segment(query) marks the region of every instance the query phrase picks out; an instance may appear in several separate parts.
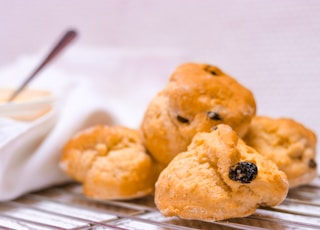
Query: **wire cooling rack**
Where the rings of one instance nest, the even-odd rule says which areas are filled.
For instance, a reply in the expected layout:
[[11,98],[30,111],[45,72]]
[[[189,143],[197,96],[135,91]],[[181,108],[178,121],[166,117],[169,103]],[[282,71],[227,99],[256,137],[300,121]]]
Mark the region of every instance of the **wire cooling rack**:
[[156,208],[154,204],[152,196],[129,201],[98,201],[89,199],[82,195],[80,184],[68,184],[29,194],[13,201],[0,203],[0,229],[85,229],[89,230],[102,229],[126,229],[149,230],[171,230],[214,229],[320,229],[320,176],[315,181],[310,184],[297,188],[291,190],[283,203],[275,207],[269,208],[259,208],[254,215],[244,218],[236,218],[223,221],[213,222],[207,222],[192,220],[185,220],[175,217],[163,217]]

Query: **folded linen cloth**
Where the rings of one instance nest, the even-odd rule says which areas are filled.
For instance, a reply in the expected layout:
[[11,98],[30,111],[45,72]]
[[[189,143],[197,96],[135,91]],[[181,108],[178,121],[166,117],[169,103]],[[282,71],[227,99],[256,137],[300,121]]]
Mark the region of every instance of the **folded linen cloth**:
[[63,103],[56,103],[51,111],[45,115],[33,121],[25,122],[12,119],[5,117],[0,117],[0,200],[6,200],[15,198],[27,192],[67,181],[70,179],[59,170],[58,164],[60,153],[64,143],[78,130],[96,124],[112,124],[111,116],[107,110],[98,104],[99,98],[95,95],[91,93],[90,87],[84,83],[77,83],[69,94],[64,95]]

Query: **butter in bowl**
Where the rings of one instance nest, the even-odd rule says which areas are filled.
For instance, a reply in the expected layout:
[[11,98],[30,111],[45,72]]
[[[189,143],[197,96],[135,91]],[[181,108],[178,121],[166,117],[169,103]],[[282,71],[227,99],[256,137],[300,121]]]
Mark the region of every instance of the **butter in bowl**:
[[8,102],[8,99],[14,90],[7,88],[0,88],[0,117],[8,117],[12,119],[23,121],[32,121],[46,114],[51,111],[56,100],[55,96],[50,92],[45,90],[33,89],[26,89],[19,94],[13,101]]

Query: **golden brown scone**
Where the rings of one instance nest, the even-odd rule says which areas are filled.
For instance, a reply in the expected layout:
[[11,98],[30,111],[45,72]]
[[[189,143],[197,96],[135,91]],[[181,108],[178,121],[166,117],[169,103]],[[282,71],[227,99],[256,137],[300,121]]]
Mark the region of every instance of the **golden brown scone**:
[[228,125],[220,124],[214,128],[212,132],[202,132],[195,135],[187,151],[177,155],[161,173],[156,183],[155,198],[155,203],[163,215],[168,216],[178,216],[185,219],[212,220],[216,221],[230,218],[243,217],[254,213],[258,206],[274,206],[282,202],[286,196],[288,191],[288,183],[286,175],[281,171],[277,167],[274,163],[255,151],[254,149],[246,145]]
[[317,175],[316,152],[316,135],[310,130],[294,120],[287,118],[281,118],[277,119],[264,116],[256,116],[252,121],[247,134],[244,138],[246,143],[268,158],[276,163],[280,170],[284,171],[288,175],[289,183],[291,188],[300,185],[305,184],[313,180]]
[[119,126],[101,126],[103,125],[90,128],[79,133],[72,138],[64,147],[60,163],[62,170],[76,180],[83,183],[83,191],[86,196],[99,199],[128,199],[140,197],[153,193],[155,182],[160,172],[160,168],[146,152],[143,144],[141,135],[139,131]]
[[152,99],[145,113],[141,126],[145,139],[147,148],[156,160],[166,165],[179,153],[185,151],[196,133],[203,131],[210,131],[211,127],[220,123],[224,123],[230,125],[241,137],[245,134],[250,122],[256,111],[256,106],[253,94],[246,88],[216,67],[203,64],[188,63],[178,67],[172,75],[166,87]]

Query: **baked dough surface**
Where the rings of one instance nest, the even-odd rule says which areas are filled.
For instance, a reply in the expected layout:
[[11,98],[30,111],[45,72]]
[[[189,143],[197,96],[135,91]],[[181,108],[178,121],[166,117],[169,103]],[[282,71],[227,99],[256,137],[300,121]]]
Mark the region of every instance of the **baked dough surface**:
[[63,152],[60,163],[61,169],[77,181],[83,183],[83,193],[89,197],[101,199],[130,199],[144,196],[153,193],[155,182],[161,169],[146,152],[141,135],[139,131],[119,126],[102,126],[97,126],[81,131],[66,143]]
[[289,118],[278,118],[278,119],[265,116],[257,116],[253,118],[247,134],[244,138],[246,143],[271,160],[276,163],[280,170],[284,171],[287,174],[291,188],[294,187],[311,182],[317,175],[316,152],[316,136],[313,131],[312,131],[296,121]]
[[204,64],[187,63],[178,67],[171,76],[168,83],[165,88],[154,97],[147,108],[141,126],[147,148],[156,160],[166,165],[179,153],[185,151],[196,133],[204,131],[209,131],[214,126],[221,123],[230,125],[241,137],[245,135],[251,120],[256,112],[256,106],[254,97],[250,90],[246,88],[230,76],[226,74],[217,67]]
[[[156,183],[155,198],[156,205],[164,216],[177,216],[187,219],[210,220],[220,220],[247,216],[255,212],[256,208],[260,206],[274,206],[282,202],[286,196],[288,191],[288,181],[286,175],[281,171],[277,167],[274,163],[255,151],[254,149],[246,145],[228,125],[221,124],[214,130],[210,132],[201,132],[195,135],[187,151],[177,155],[161,173]],[[249,164],[256,166],[256,172],[251,170],[252,166],[248,171],[245,167]],[[239,162],[244,168],[238,168],[234,171]],[[238,177],[233,177],[235,172]]]

